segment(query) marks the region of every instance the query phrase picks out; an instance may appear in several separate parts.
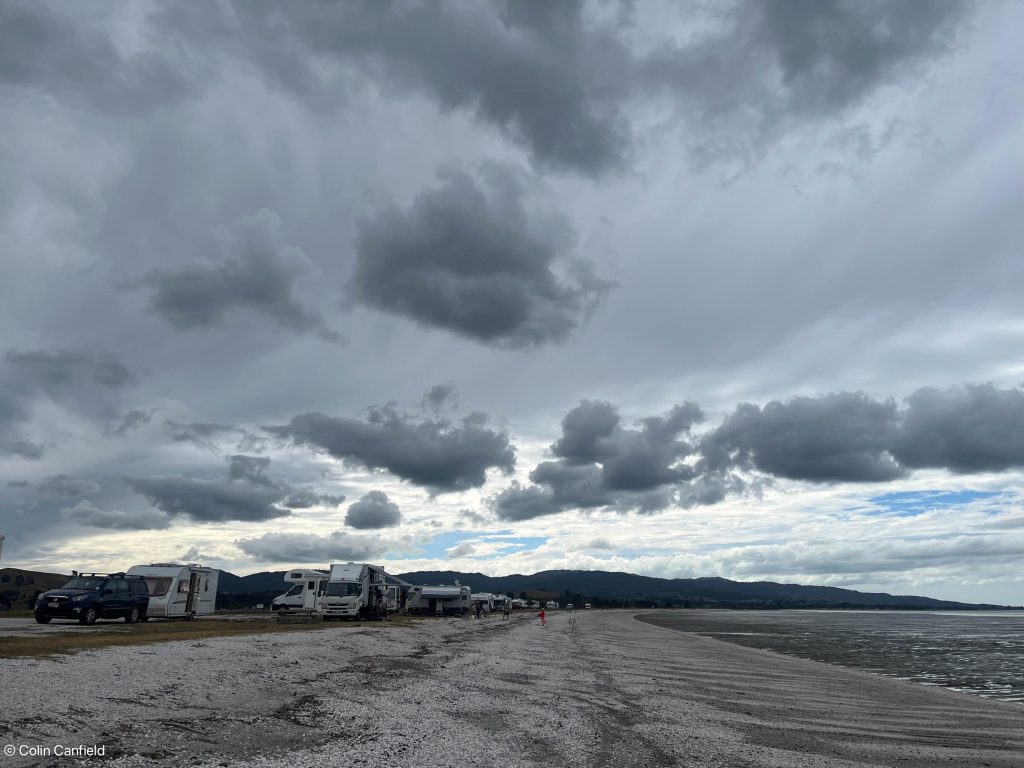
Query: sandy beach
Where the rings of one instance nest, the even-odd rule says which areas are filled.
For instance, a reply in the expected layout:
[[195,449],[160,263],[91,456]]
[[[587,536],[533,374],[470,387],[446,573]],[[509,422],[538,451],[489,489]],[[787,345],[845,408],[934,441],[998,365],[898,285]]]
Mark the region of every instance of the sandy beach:
[[554,615],[545,628],[530,614],[505,623],[498,618],[426,620],[404,627],[348,627],[89,651],[65,659],[0,659],[0,746],[104,746],[104,759],[39,756],[0,757],[2,766],[101,764],[109,766],[502,766],[914,766],[1024,766],[1024,708],[720,642],[639,622],[631,611],[580,611],[573,624],[568,615]]

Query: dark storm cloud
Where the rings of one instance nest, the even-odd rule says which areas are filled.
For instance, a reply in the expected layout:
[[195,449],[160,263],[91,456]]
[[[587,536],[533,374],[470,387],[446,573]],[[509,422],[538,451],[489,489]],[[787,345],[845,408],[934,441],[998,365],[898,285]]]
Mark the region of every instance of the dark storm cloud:
[[231,520],[238,521],[258,522],[289,515],[290,511],[274,505],[281,499],[281,492],[275,488],[265,488],[245,483],[217,482],[184,476],[156,476],[152,477],[125,477],[124,482],[134,491],[146,497],[152,505],[171,515],[181,515],[197,522],[222,522]]
[[893,454],[902,465],[909,468],[944,468],[957,473],[1000,471],[1024,466],[1024,391],[1017,389],[998,389],[990,384],[958,386],[944,391],[931,388],[921,388],[910,396],[892,447]]
[[233,229],[229,249],[232,255],[220,263],[199,265],[175,271],[155,272],[139,282],[152,289],[151,307],[174,327],[184,331],[223,325],[227,316],[240,309],[264,315],[281,327],[300,333],[311,332],[329,341],[341,341],[340,335],[327,328],[319,312],[309,306],[311,299],[299,293],[298,278],[310,269],[309,261],[301,251],[280,244],[280,219],[274,212],[262,210],[253,216],[244,218]]
[[674,503],[683,506],[716,502],[713,483],[697,476],[695,469],[684,461],[696,451],[690,437],[690,430],[704,418],[701,410],[691,402],[675,407],[666,415],[642,419],[637,429],[623,427],[616,406],[606,402],[583,401],[562,419],[562,436],[550,448],[557,460],[540,462],[530,474],[531,486],[515,484],[495,496],[492,505],[498,517],[507,520],[521,520],[572,509],[609,509],[647,513],[658,511]]
[[530,208],[524,181],[506,166],[486,165],[476,178],[464,172],[448,169],[439,187],[420,192],[410,209],[387,208],[360,224],[357,240],[357,263],[350,287],[356,299],[378,309],[410,318],[424,326],[440,328],[480,342],[510,347],[525,347],[562,339],[580,325],[611,285],[595,277],[590,261],[570,258],[573,237],[570,225],[558,216]]
[[29,460],[37,460],[42,458],[44,454],[44,447],[40,445],[27,440],[16,440],[9,445],[9,453]]
[[346,513],[345,522],[349,527],[366,530],[378,529],[397,526],[401,523],[402,518],[398,505],[390,500],[384,492],[378,491],[370,491],[359,500],[351,505]]
[[82,501],[72,507],[63,509],[62,513],[65,518],[81,525],[88,527],[117,530],[157,530],[170,528],[170,519],[166,514],[153,510],[146,510],[130,512],[115,510],[100,510],[90,502]]
[[[638,28],[645,8],[623,4],[512,2],[497,4],[396,2],[335,4],[234,2],[222,16],[204,4],[201,14],[186,6],[163,13],[159,22],[183,40],[207,40],[206,49],[214,48],[258,67],[269,80],[316,107],[342,103],[348,81],[366,77],[387,94],[422,93],[447,110],[467,112],[524,148],[536,166],[595,175],[624,167],[633,151],[635,119],[651,101],[664,100],[680,119],[695,157],[704,161],[748,156],[790,126],[838,115],[884,86],[905,81],[927,62],[950,49],[969,5],[948,0],[926,3],[843,0],[773,0],[769,1],[689,5],[677,9],[680,26],[690,19],[699,32],[680,37],[670,22],[663,28]],[[630,41],[632,36],[649,42],[641,50]]]
[[257,562],[280,562],[313,563],[363,561],[377,559],[391,547],[390,543],[377,537],[354,535],[339,530],[325,536],[301,533],[268,533],[256,538],[244,538],[235,541],[235,545]]
[[61,474],[44,478],[35,487],[36,494],[42,499],[63,499],[83,496],[95,493],[100,490],[100,485],[91,479],[71,477]]
[[700,444],[708,467],[718,469],[730,467],[753,468],[772,476],[819,482],[871,482],[895,479],[905,473],[889,453],[897,426],[897,408],[894,401],[878,402],[861,393],[842,392],[816,397],[798,397],[786,402],[774,401],[762,407],[743,403],[718,427],[704,437]]
[[508,472],[514,468],[515,454],[505,430],[488,428],[483,414],[472,414],[457,423],[441,418],[422,418],[400,413],[392,406],[371,408],[366,420],[344,417],[333,417],[320,413],[309,413],[293,417],[289,425],[266,427],[267,431],[277,437],[324,451],[335,458],[374,469],[381,469],[437,493],[465,490],[482,486],[486,480],[486,470],[493,468]]

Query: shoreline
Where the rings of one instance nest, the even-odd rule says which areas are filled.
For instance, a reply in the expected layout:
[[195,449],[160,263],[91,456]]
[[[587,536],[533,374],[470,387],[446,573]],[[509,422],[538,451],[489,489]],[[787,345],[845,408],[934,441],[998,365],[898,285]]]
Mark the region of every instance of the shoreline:
[[[934,765],[1024,767],[1024,724],[1020,706],[900,681],[866,672],[748,648],[639,621],[635,610],[622,610],[553,615],[544,628],[531,613],[503,623],[499,618],[428,620],[386,629],[345,627],[89,651],[61,659],[0,659],[0,742],[34,744],[106,744],[105,760],[63,760],[62,764],[136,767],[180,765],[293,767],[333,765],[396,766],[732,766],[751,768],[898,766],[928,768]],[[35,762],[3,759],[0,765],[21,766]]]

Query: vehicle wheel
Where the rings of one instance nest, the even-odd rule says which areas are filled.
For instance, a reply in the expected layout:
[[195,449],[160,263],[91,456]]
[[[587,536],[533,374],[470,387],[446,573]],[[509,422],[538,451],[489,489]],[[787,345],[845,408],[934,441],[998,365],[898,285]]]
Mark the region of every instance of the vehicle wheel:
[[143,623],[148,622],[149,618],[147,614],[145,613],[140,614],[138,621],[143,622]]
[[98,617],[98,611],[94,606],[90,606],[83,611],[80,616],[79,619],[80,624],[86,625],[90,625],[94,624]]
[[134,623],[138,621],[140,617],[140,613],[138,607],[135,605],[125,617],[125,623]]
[[51,617],[46,616],[38,614],[35,614],[35,619],[36,623],[43,624],[47,624],[51,621]]

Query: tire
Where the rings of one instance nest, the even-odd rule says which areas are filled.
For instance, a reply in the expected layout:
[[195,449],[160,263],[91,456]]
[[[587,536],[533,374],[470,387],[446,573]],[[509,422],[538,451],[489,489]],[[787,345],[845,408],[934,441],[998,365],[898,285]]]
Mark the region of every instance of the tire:
[[52,617],[45,616],[40,614],[36,613],[35,618],[36,623],[41,624],[46,624],[50,623]]
[[94,606],[90,606],[81,613],[79,619],[79,623],[85,625],[91,625],[95,623],[99,615],[98,609]]
[[144,623],[149,621],[149,615],[144,612],[142,613],[141,613],[139,617],[139,621]]
[[138,606],[133,606],[130,611],[125,617],[125,624],[135,623],[139,620],[140,614]]

